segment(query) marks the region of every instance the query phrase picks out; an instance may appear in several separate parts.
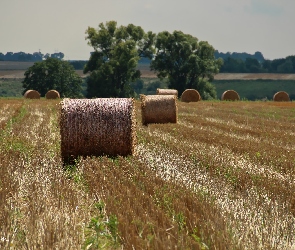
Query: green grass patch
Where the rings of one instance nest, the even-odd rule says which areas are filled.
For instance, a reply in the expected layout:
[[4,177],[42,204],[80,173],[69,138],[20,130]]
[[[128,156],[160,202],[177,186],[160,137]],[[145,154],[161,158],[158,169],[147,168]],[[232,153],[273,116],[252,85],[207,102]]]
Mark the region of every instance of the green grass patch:
[[22,85],[22,79],[0,79],[0,97],[22,97],[23,88]]
[[217,97],[220,99],[224,91],[229,90],[235,90],[239,95],[241,99],[254,100],[261,100],[263,99],[272,100],[275,93],[279,91],[286,91],[289,95],[291,100],[295,100],[295,80],[265,80],[259,79],[261,80],[213,80],[213,84],[216,88],[217,93]]

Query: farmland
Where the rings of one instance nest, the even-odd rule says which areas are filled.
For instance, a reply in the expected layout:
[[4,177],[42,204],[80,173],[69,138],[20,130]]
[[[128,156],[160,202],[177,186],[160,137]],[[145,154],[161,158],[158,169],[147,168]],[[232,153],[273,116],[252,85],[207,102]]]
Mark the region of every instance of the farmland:
[[48,100],[0,99],[0,249],[78,249],[89,246],[94,247],[128,249],[293,249],[295,245],[295,199],[294,195],[295,151],[295,104],[291,102],[286,103],[242,101],[238,102],[204,101],[196,103],[178,103],[178,124],[163,124],[141,125],[140,103],[136,100],[137,140],[136,154],[134,156],[110,158],[105,156],[78,159],[74,165],[63,165],[60,154],[59,113],[58,101]]
[[[281,74],[243,73],[239,74],[239,73],[234,74],[230,73],[221,73],[216,75],[213,82],[212,82],[216,89],[218,99],[220,99],[223,92],[227,90],[232,89],[238,92],[241,99],[254,100],[260,100],[265,99],[272,100],[274,94],[279,91],[284,91],[288,93],[291,100],[295,100],[295,74]],[[0,97],[21,97],[23,92],[22,83],[21,83],[24,77],[24,71],[34,63],[28,62],[0,62]],[[135,89],[138,95],[141,94],[155,94],[157,88],[167,88],[167,81],[160,81],[154,72],[150,71],[149,64],[139,64],[138,68],[141,72],[141,80],[144,82],[143,89]],[[87,75],[83,75],[83,70],[75,70],[84,80]],[[86,95],[86,84],[83,80],[83,95]]]

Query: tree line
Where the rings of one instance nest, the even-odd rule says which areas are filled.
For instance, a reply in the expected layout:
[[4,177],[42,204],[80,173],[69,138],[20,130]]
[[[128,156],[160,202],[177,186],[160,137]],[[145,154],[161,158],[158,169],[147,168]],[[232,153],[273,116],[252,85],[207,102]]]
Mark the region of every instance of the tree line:
[[43,54],[40,52],[35,52],[31,54],[32,53],[19,52],[13,53],[15,52],[8,52],[5,54],[4,54],[0,52],[0,61],[19,61],[32,62],[36,62],[41,61],[47,58],[55,58],[61,60],[64,58],[64,53],[60,52],[58,52],[50,54],[49,53]]
[[223,64],[220,69],[220,73],[295,73],[295,57],[294,55],[272,60],[264,59],[264,58],[261,52],[257,52],[253,55],[246,53],[236,53],[238,52],[230,53],[220,53],[217,51],[215,51],[215,58],[222,58]]

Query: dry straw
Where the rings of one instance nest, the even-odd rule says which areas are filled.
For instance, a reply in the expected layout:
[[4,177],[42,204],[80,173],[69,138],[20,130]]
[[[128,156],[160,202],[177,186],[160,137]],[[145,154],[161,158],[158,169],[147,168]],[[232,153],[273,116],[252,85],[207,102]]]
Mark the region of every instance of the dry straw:
[[181,101],[184,102],[197,102],[201,100],[201,97],[198,91],[194,89],[187,89],[182,93],[181,97]]
[[96,99],[64,99],[61,103],[60,130],[61,138],[61,153],[64,163],[71,161],[79,156],[100,156],[104,155],[113,156],[125,156],[134,154],[136,141],[135,114],[135,107],[133,98],[100,98]]
[[278,91],[280,92],[275,93],[273,97],[273,101],[282,102],[286,102],[290,101],[290,99],[288,93],[287,93],[283,91]]
[[152,95],[144,96],[146,95],[142,95],[140,96],[141,100],[141,104],[142,124],[146,125],[150,123],[177,123],[177,101],[176,103],[177,97],[174,95]]
[[60,97],[60,95],[58,91],[54,90],[49,90],[46,94],[46,96],[45,94],[46,99],[59,99]]
[[178,91],[174,89],[161,89],[157,88],[156,93],[158,95],[173,95],[178,96]]
[[24,98],[29,99],[40,99],[40,93],[38,91],[34,90],[27,90],[24,95]]
[[222,95],[221,100],[226,100],[231,101],[240,100],[240,96],[239,95],[236,91],[232,90],[229,90],[225,91]]

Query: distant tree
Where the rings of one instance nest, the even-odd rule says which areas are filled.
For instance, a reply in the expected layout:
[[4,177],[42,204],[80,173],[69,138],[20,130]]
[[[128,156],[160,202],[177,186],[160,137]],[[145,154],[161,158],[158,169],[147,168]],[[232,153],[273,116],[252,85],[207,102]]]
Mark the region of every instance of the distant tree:
[[109,21],[104,24],[100,23],[97,30],[89,26],[86,32],[86,39],[88,40],[88,44],[94,48],[94,51],[91,55],[84,69],[84,73],[90,72],[90,75],[87,79],[87,87],[88,97],[128,97],[134,95],[134,91],[130,85],[130,83],[136,81],[140,76],[140,71],[136,69],[138,61],[142,57],[152,58],[153,48],[152,50],[153,40],[155,35],[151,32],[145,33],[141,27],[130,24],[126,26],[117,27],[117,22],[113,21]]
[[78,60],[74,61],[69,61],[69,63],[73,66],[75,70],[83,70],[88,61],[84,60]]
[[286,60],[291,62],[292,64],[292,73],[295,73],[295,57],[293,54],[292,56],[288,56],[287,55]]
[[159,33],[156,37],[155,47],[156,51],[154,58],[151,63],[151,69],[156,72],[159,78],[163,78],[168,77],[169,82],[168,87],[178,90],[180,96],[184,90],[193,88],[198,90],[203,99],[216,98],[216,90],[208,83],[214,79],[214,75],[218,73],[222,63],[222,59],[215,59],[214,54],[215,50],[208,42],[202,41],[198,42],[197,38],[179,31],[174,31],[172,34],[167,31]]
[[247,71],[245,65],[244,61],[241,59],[235,59],[231,57],[227,57],[229,58],[224,59],[224,62],[220,69],[220,72],[227,73],[243,73]]
[[271,61],[271,68],[273,73],[278,73],[278,67],[286,62],[286,59],[284,58],[278,58],[280,59],[275,59]]
[[249,73],[257,73],[261,72],[261,66],[258,60],[254,58],[246,58],[245,62],[245,66],[246,68]]
[[247,53],[243,52],[241,53],[237,52],[229,53],[231,52],[224,53],[220,52],[217,50],[214,52],[215,58],[222,58],[224,60],[230,57],[231,58],[236,59],[240,59],[244,61],[248,58],[256,59],[261,63],[265,60],[264,57],[261,52],[258,51],[253,54],[254,55]]
[[42,95],[40,96],[45,96],[48,90],[54,89],[58,91],[62,97],[69,97],[73,98],[78,97],[82,97],[81,92],[82,91],[81,86],[82,80],[69,63],[55,58],[48,58],[41,62],[36,62],[33,66],[29,67],[25,73],[25,77],[22,83],[23,83],[24,93],[28,90],[32,89],[37,91]]
[[277,72],[280,73],[292,73],[294,72],[293,65],[292,61],[290,59],[286,59],[284,63],[279,65],[277,68]]
[[54,53],[50,55],[51,58],[55,58],[61,60],[64,58],[64,53],[60,52],[56,53]]
[[265,60],[262,64],[262,68],[263,68],[265,72],[270,73],[272,73],[273,72],[271,62],[273,61],[269,60]]
[[258,62],[262,63],[265,59],[264,58],[263,54],[260,52],[258,51],[254,53],[254,58],[258,60]]
[[141,79],[137,79],[136,81],[131,83],[131,86],[138,95],[142,89],[144,85],[144,81]]

